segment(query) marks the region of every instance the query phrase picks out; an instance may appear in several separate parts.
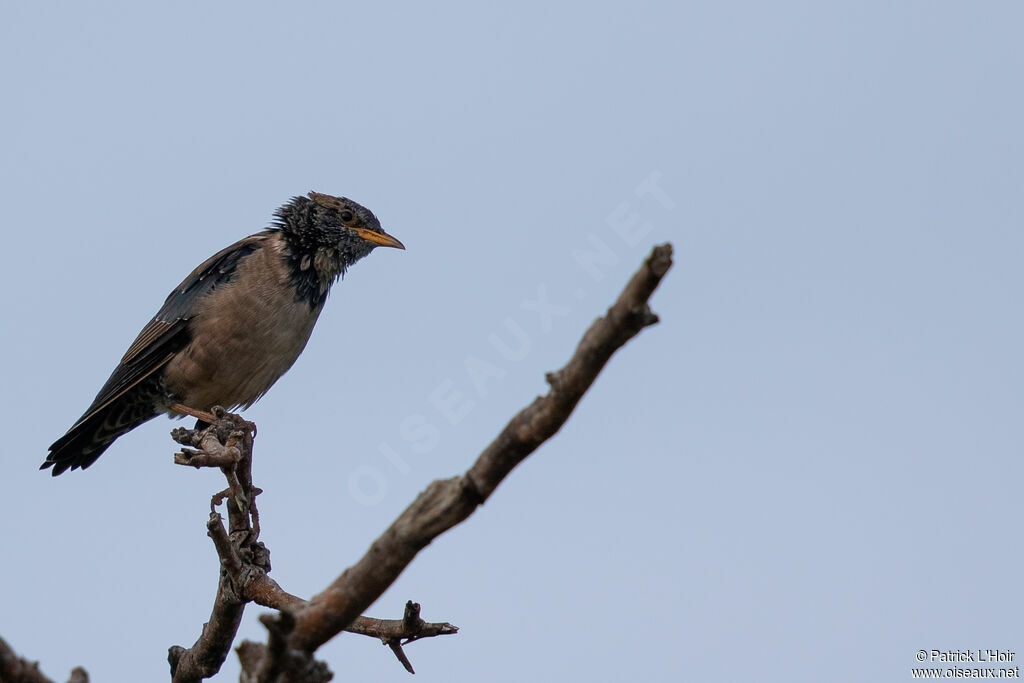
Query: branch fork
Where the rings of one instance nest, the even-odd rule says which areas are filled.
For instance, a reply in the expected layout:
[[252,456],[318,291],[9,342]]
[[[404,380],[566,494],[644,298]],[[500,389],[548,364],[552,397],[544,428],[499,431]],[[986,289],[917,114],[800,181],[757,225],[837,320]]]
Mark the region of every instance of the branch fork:
[[[174,683],[197,682],[216,673],[224,663],[236,634],[245,605],[251,602],[277,610],[278,614],[263,614],[259,620],[269,629],[267,646],[244,641],[237,650],[244,667],[243,680],[272,681],[287,673],[288,679],[308,683],[330,680],[332,674],[323,663],[315,661],[308,653],[288,648],[288,640],[295,623],[294,616],[307,606],[306,601],[285,591],[270,575],[270,551],[259,539],[259,516],[255,501],[261,490],[253,485],[251,473],[255,425],[216,406],[212,412],[215,422],[195,429],[177,428],[171,433],[174,440],[186,447],[173,456],[176,464],[198,468],[219,468],[227,479],[228,488],[213,495],[207,530],[220,560],[217,595],[211,616],[194,645],[188,649],[178,646],[170,647],[168,658]],[[344,630],[378,638],[390,647],[407,671],[414,672],[401,646],[421,638],[457,633],[458,629],[449,623],[425,623],[419,616],[419,604],[409,601],[403,619],[386,620],[360,616]],[[229,524],[227,529],[216,508],[226,503]]]

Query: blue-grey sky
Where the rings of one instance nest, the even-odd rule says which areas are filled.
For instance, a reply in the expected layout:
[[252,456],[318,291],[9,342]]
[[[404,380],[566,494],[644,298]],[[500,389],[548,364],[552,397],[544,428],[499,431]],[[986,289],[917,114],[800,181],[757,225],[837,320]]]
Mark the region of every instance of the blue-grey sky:
[[[0,11],[3,90],[0,195],[4,209],[3,476],[0,480],[0,634],[57,679],[83,664],[98,681],[162,680],[167,646],[192,643],[210,610],[218,564],[204,528],[209,495],[223,484],[215,474],[174,467],[168,421],[161,417],[118,441],[90,470],[52,478],[36,470],[47,449],[85,409],[133,337],[179,280],[212,252],[267,225],[276,206],[310,190],[346,195],[370,207],[408,251],[380,250],[355,266],[337,287],[300,361],[247,416],[258,423],[256,477],[274,577],[292,592],[309,597],[349,565],[430,480],[463,471],[513,413],[545,389],[543,375],[566,360],[583,330],[609,304],[653,243],[672,240],[678,262],[652,301],[663,321],[618,352],[564,429],[511,475],[482,510],[424,551],[369,613],[397,618],[406,599],[421,601],[425,618],[457,623],[460,635],[410,645],[418,681],[907,680],[918,649],[1024,649],[1020,618],[1022,345],[1024,129],[1020,3],[915,2],[481,3],[5,3]],[[342,679],[408,681],[388,651],[370,639],[344,635],[319,651]],[[603,244],[611,255],[597,272],[583,268],[573,254]],[[461,393],[459,416],[439,409],[438,394]],[[528,342],[514,355],[498,349],[517,327]],[[265,637],[251,607],[240,635]],[[410,442],[410,426],[429,424],[435,439]],[[532,309],[541,297],[559,309],[545,318]],[[238,676],[233,654],[221,678]],[[629,241],[615,227],[633,221]]]

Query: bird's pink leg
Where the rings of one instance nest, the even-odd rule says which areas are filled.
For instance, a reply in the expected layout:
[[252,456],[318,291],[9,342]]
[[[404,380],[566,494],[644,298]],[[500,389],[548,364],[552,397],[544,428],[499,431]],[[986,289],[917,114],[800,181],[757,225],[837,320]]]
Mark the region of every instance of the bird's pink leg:
[[217,417],[210,412],[202,411],[179,403],[170,406],[170,410],[177,413],[194,417],[208,424],[212,424],[217,421]]

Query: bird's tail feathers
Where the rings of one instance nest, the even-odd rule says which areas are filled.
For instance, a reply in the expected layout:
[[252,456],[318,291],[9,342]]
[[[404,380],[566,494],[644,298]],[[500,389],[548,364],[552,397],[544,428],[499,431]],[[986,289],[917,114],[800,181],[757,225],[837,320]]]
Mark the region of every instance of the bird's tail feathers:
[[152,403],[133,401],[130,396],[123,396],[91,414],[88,413],[63,436],[49,447],[49,454],[39,469],[53,468],[51,474],[56,476],[69,469],[87,468],[98,459],[101,455],[117,438],[159,414]]

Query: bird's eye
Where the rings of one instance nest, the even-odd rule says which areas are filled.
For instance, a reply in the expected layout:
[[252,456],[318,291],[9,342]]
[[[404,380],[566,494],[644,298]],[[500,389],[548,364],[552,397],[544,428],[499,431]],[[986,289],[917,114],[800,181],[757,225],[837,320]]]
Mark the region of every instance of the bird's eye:
[[355,217],[353,212],[347,209],[341,211],[339,215],[341,219],[344,223],[351,223]]

